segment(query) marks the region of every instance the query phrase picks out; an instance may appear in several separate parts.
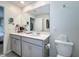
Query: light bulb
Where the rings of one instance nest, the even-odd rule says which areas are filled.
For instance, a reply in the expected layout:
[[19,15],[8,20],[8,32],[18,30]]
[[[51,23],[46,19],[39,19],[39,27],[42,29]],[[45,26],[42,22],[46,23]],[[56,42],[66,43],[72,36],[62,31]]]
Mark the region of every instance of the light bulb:
[[24,4],[24,1],[20,1],[21,4]]

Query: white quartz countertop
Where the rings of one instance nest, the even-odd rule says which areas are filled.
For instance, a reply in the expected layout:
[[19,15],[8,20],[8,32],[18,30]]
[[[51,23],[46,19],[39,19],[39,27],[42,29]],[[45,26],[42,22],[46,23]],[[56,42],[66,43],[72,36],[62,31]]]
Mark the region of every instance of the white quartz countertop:
[[46,39],[51,35],[47,32],[39,32],[38,34],[35,32],[31,33],[27,32],[28,33],[12,33],[10,34],[17,35],[27,37],[37,39],[44,40]]

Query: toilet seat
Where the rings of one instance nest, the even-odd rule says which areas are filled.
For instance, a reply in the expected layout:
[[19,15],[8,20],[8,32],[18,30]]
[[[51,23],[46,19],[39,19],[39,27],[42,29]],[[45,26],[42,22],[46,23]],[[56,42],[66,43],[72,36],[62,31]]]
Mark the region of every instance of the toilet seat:
[[72,49],[74,44],[72,43],[74,42],[68,42],[70,41],[67,42],[59,40],[55,40],[56,47],[57,51],[57,57],[70,57],[72,53]]

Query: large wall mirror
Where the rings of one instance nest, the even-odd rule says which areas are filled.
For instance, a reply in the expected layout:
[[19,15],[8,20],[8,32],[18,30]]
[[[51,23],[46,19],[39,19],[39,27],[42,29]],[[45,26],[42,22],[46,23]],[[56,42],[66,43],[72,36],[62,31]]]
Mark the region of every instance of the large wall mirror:
[[[30,21],[29,20],[30,27],[30,31],[42,31],[49,32],[50,26],[49,27],[50,19],[49,20],[50,12],[50,7],[48,3],[47,5],[45,5],[30,11],[28,11],[28,14],[33,15],[29,17]],[[32,18],[32,16],[33,16],[33,17]]]

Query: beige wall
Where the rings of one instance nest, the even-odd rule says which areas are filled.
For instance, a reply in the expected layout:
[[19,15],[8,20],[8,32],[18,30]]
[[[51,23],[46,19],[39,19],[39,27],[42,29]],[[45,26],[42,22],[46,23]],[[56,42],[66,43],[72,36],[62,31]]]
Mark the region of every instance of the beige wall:
[[20,24],[21,23],[20,20],[21,20],[20,16],[21,12],[20,8],[17,7],[17,6],[10,4],[6,2],[0,2],[0,6],[3,6],[4,8],[4,27],[5,31],[4,40],[4,54],[8,53],[10,50],[10,43],[9,34],[10,32],[14,32],[14,26],[10,24],[8,24],[8,19],[11,17],[15,18],[14,19],[14,23],[16,24]]

